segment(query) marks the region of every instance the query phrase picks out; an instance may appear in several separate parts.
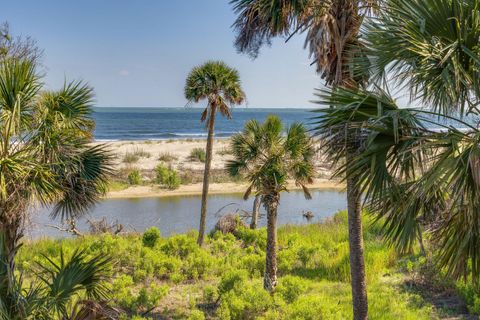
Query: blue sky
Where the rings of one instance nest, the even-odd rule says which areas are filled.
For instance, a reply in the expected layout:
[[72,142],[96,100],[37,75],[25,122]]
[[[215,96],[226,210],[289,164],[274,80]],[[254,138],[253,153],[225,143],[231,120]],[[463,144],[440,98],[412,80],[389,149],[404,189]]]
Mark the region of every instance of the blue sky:
[[43,61],[47,69],[46,84],[51,89],[60,87],[66,79],[82,79],[89,82],[95,89],[98,106],[183,106],[186,102],[183,96],[183,89],[185,78],[191,68],[209,59],[221,59],[239,70],[250,107],[307,107],[312,105],[309,101],[314,99],[313,89],[321,86],[321,80],[309,62],[307,51],[303,50],[303,36],[295,37],[286,44],[280,39],[270,48],[264,48],[259,58],[252,60],[248,57],[237,53],[233,46],[234,34],[230,26],[236,18],[227,0],[89,0],[75,1],[53,0],[24,0],[3,2],[0,14],[0,21],[9,21],[13,35],[31,35],[45,52]]

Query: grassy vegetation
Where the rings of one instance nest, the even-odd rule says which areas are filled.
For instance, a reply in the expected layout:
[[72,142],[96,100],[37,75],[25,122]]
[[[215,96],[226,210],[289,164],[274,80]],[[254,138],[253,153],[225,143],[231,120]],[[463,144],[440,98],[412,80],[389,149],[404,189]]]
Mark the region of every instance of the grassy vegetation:
[[174,161],[178,159],[178,157],[173,154],[169,152],[161,152],[158,157],[158,160],[161,161],[166,162],[166,163]]
[[140,185],[142,182],[142,177],[140,172],[138,169],[134,169],[127,175],[128,183],[131,185]]
[[172,168],[169,168],[161,164],[160,164],[155,168],[156,178],[155,176],[156,183],[162,185],[171,190],[176,189],[180,186],[181,182],[181,178],[179,176],[177,171]]
[[202,148],[193,148],[190,153],[189,158],[190,160],[194,161],[205,162],[206,158],[206,154],[204,149]]
[[[61,247],[67,255],[77,248],[85,248],[90,255],[101,253],[111,255],[115,260],[114,279],[110,285],[113,293],[112,303],[128,311],[130,317],[137,317],[149,310],[144,318],[160,315],[177,319],[352,319],[349,277],[347,217],[345,213],[340,213],[326,223],[301,226],[286,226],[279,228],[279,285],[274,295],[270,295],[262,289],[262,275],[265,265],[266,230],[238,229],[234,235],[217,232],[209,235],[203,248],[196,246],[196,232],[163,238],[155,228],[151,228],[142,235],[133,234],[122,236],[103,235],[61,240],[48,239],[26,244],[21,248],[17,262],[26,277],[34,271],[36,262],[45,263],[44,254],[58,262]],[[370,319],[436,319],[437,314],[432,305],[424,301],[421,296],[404,290],[401,276],[397,270],[397,257],[393,249],[386,246],[380,237],[378,229],[366,222],[365,235],[366,265],[369,294]]]
[[130,164],[138,162],[140,158],[150,158],[151,156],[152,155],[148,152],[140,148],[136,148],[132,151],[127,151],[124,156],[122,161],[125,163]]
[[108,191],[121,191],[127,189],[129,185],[125,182],[115,180],[111,180],[108,184]]

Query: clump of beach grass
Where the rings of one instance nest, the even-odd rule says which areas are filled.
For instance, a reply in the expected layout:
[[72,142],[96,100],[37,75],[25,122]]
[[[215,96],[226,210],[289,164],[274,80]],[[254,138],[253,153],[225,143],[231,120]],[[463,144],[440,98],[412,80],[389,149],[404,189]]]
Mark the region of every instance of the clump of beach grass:
[[124,156],[123,158],[123,162],[129,164],[138,162],[140,158],[150,158],[151,156],[151,154],[143,149],[136,147],[138,148],[135,148],[131,151],[127,151]]
[[206,158],[206,153],[204,149],[199,147],[196,147],[190,151],[190,154],[189,159],[193,161],[205,162]]
[[177,160],[178,158],[177,156],[169,152],[161,152],[158,157],[158,158],[159,161],[168,162],[166,163],[171,162]]

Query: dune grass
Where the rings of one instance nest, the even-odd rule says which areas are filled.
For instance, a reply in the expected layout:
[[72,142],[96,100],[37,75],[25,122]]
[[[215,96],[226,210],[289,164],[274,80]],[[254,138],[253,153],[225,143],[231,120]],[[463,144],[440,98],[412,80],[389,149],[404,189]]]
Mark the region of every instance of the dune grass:
[[[18,256],[18,264],[26,276],[35,269],[35,263],[45,261],[42,253],[54,259],[59,259],[61,247],[68,254],[78,247],[86,248],[90,254],[101,253],[112,255],[115,261],[112,284],[112,303],[128,311],[129,315],[142,319],[140,315],[151,309],[144,317],[159,315],[180,319],[346,319],[352,318],[349,278],[347,216],[343,211],[326,223],[301,226],[286,226],[279,228],[279,285],[274,295],[270,295],[262,289],[262,273],[264,269],[266,230],[239,229],[235,235],[216,232],[208,237],[204,247],[200,248],[196,245],[196,232],[163,238],[157,231],[150,229],[145,236],[134,234],[122,236],[103,235],[61,240],[46,239],[24,244]],[[366,221],[365,236],[365,251],[370,313],[370,319],[436,319],[438,315],[432,306],[417,295],[403,290],[401,275],[396,270],[397,257],[393,249],[384,244],[377,228]]]

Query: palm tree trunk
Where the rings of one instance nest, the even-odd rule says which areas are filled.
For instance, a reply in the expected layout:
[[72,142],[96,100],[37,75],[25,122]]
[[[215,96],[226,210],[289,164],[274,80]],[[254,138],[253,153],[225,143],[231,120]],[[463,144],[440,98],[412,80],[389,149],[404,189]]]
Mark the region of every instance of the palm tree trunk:
[[207,201],[209,185],[209,180],[211,165],[213,145],[215,117],[216,108],[215,105],[211,105],[210,113],[208,123],[207,125],[208,131],[206,150],[205,166],[204,173],[202,193],[199,233],[197,241],[198,245],[202,247],[204,239],[206,220]]
[[5,222],[5,221],[0,222],[0,263],[1,263],[0,270],[0,278],[2,279],[0,282],[0,299],[6,299],[15,290],[15,259],[19,246],[19,242],[23,235],[20,228],[21,218],[19,217],[14,219],[14,221]]
[[250,227],[250,229],[256,229],[258,220],[260,206],[261,204],[261,196],[259,195],[257,195],[254,200],[252,213],[252,217]]
[[264,278],[264,288],[268,291],[272,293],[276,287],[277,281],[277,211],[280,197],[278,193],[273,195],[265,196],[263,200],[265,207],[267,211],[267,232],[266,255],[266,268]]
[[362,228],[360,198],[360,193],[357,187],[357,182],[355,177],[349,177],[347,179],[347,192],[348,222],[350,257],[350,267],[352,294],[354,320],[364,320],[368,319],[368,304],[366,288],[363,235]]

